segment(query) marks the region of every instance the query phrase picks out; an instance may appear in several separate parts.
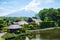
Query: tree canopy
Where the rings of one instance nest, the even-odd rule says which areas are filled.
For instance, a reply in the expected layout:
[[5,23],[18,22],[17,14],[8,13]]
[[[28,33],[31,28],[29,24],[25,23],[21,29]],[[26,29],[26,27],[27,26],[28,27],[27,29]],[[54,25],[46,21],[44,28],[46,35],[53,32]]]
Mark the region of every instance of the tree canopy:
[[[60,8],[55,9],[53,8],[48,8],[50,9],[46,9],[40,10],[38,14],[36,14],[38,18],[39,18],[44,22],[39,24],[44,25],[44,27],[47,25],[49,26],[50,25],[54,25],[53,24],[49,24],[49,25],[48,24],[48,22],[54,22],[55,25],[53,26],[56,26],[54,27],[60,26]],[[46,23],[47,23],[46,25],[45,23]],[[41,27],[42,27],[42,26],[41,25]]]
[[41,20],[46,21],[59,21],[60,19],[60,8],[57,9],[51,8],[47,9],[40,10],[38,14],[37,15]]

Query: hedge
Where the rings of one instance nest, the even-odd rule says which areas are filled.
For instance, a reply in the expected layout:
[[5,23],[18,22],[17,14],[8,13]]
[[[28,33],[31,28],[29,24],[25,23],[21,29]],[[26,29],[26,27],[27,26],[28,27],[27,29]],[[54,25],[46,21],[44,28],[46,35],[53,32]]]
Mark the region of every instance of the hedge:
[[40,28],[44,28],[55,27],[55,22],[40,22]]

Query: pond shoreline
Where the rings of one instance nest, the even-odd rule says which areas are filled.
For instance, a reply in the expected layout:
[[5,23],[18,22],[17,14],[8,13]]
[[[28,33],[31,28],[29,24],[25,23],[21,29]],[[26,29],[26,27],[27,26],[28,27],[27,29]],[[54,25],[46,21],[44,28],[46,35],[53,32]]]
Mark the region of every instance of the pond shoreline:
[[34,32],[38,32],[47,31],[52,30],[56,30],[60,29],[60,27],[50,27],[52,28],[47,28],[41,29],[31,30],[27,30],[26,33],[31,32],[29,33]]
[[[46,32],[47,33],[51,30],[60,30],[60,27],[54,27],[50,28],[46,28],[42,29],[32,30],[26,30],[26,33],[24,33],[18,34],[12,37],[9,38],[14,38],[20,36],[28,35],[34,32],[38,33],[42,33]],[[8,38],[7,36],[6,38]]]

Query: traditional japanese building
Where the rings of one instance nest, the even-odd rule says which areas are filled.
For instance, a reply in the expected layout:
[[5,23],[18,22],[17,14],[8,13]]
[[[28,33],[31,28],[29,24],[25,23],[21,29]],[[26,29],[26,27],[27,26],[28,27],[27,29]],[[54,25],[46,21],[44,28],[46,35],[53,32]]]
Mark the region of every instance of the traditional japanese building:
[[32,20],[35,21],[36,24],[40,24],[38,23],[43,21],[38,18],[34,17],[33,16]]
[[20,25],[28,24],[28,22],[24,20],[22,20],[17,23]]
[[22,26],[18,25],[12,25],[8,26],[8,32],[11,33],[20,33],[22,28]]

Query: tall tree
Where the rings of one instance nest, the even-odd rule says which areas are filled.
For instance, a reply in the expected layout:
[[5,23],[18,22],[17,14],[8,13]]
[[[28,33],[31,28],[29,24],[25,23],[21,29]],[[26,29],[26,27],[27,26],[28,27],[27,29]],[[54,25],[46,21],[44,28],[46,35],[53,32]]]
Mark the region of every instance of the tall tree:
[[50,8],[48,9],[46,9],[40,10],[38,14],[37,15],[40,19],[44,21],[44,20],[51,21],[56,21],[60,20],[60,8],[56,9]]

